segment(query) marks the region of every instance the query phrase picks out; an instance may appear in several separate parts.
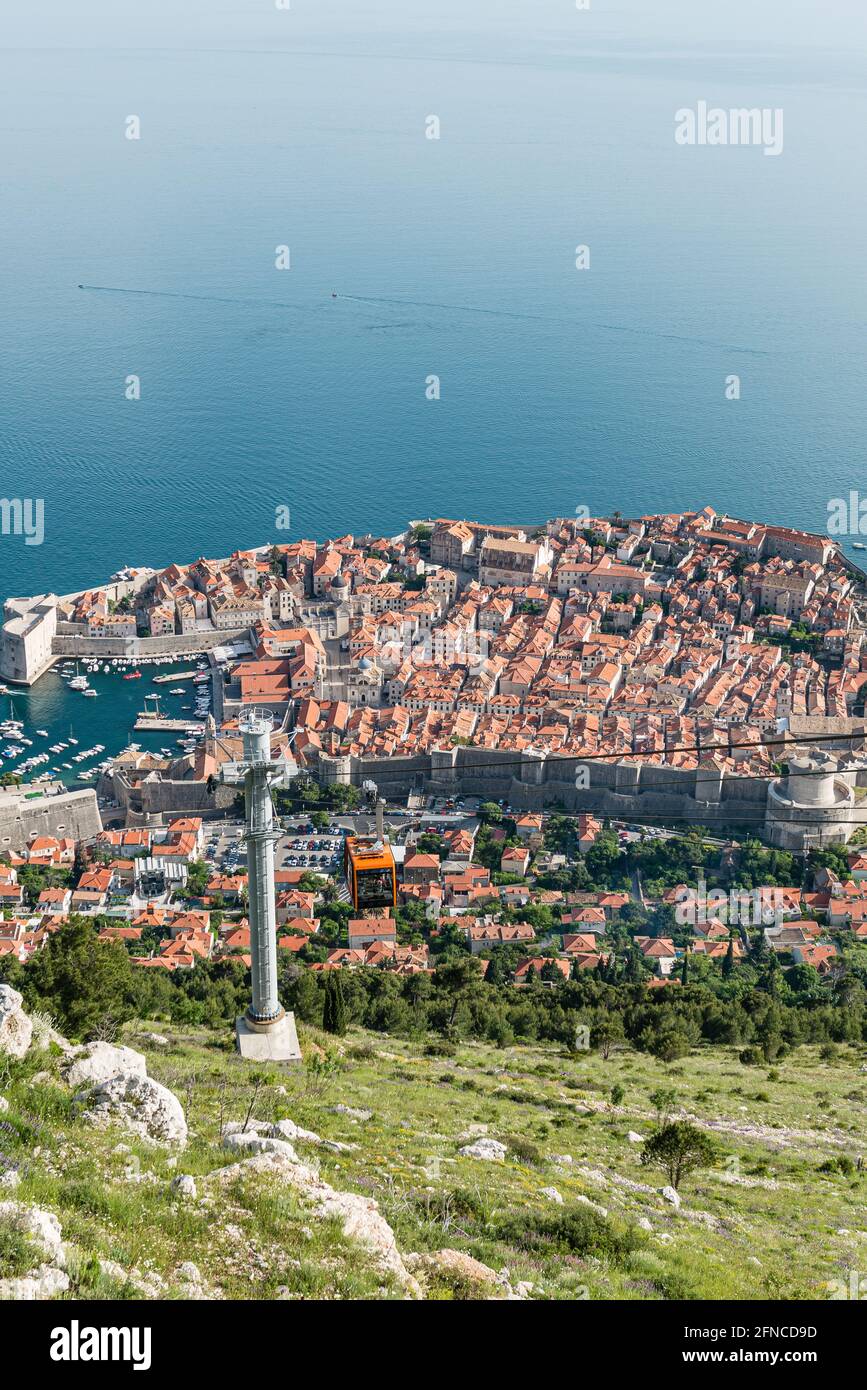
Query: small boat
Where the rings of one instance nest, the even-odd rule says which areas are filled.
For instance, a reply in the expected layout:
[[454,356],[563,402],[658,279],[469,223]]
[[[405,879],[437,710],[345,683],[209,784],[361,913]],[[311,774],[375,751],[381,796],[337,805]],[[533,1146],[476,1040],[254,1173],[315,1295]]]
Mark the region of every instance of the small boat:
[[138,669],[131,672],[124,674],[123,679],[126,680],[140,679],[142,676],[142,672]]
[[48,730],[40,728],[36,730],[36,734],[41,737],[48,737],[49,735]]
[[338,298],[338,296],[337,292],[332,291],[331,294],[332,299],[334,299]]
[[857,542],[852,542],[852,549],[863,550],[867,549],[867,545],[863,543]]
[[88,688],[83,692],[86,697],[96,698],[98,693],[94,688]]

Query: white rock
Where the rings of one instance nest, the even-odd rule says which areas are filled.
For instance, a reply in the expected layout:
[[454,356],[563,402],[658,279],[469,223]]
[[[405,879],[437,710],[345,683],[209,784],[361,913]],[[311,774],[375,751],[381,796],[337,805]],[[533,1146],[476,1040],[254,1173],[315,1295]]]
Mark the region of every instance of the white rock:
[[652,1232],[653,1229],[651,1221],[645,1217],[638,1218],[637,1224],[639,1228],[647,1232]]
[[173,1178],[170,1185],[170,1191],[179,1195],[185,1198],[195,1199],[197,1196],[197,1187],[193,1175],[183,1174]]
[[62,1241],[62,1232],[59,1220],[52,1212],[14,1201],[0,1202],[0,1220],[13,1220],[34,1243],[43,1254],[53,1261],[60,1253]]
[[549,1157],[549,1161],[553,1164],[560,1166],[568,1166],[573,1164],[573,1157],[569,1154],[551,1154]]
[[185,1282],[201,1285],[204,1281],[201,1272],[195,1264],[189,1261],[185,1261],[179,1266],[176,1272],[177,1278]]
[[472,1143],[459,1149],[459,1155],[489,1161],[503,1162],[508,1148],[499,1141],[489,1138],[481,1138]]
[[8,1112],[9,1108],[9,1104],[8,1100],[4,1097],[0,1096],[0,1114]]
[[664,1200],[670,1203],[675,1209],[679,1210],[681,1206],[681,1198],[677,1191],[671,1186],[666,1186],[660,1189],[660,1194]]
[[602,1217],[607,1218],[609,1209],[593,1201],[584,1194],[577,1194],[574,1200],[589,1207]]
[[231,1151],[255,1154],[274,1153],[279,1154],[293,1163],[300,1163],[300,1159],[294,1149],[287,1141],[249,1131],[225,1135],[223,1142],[223,1146]]
[[418,1285],[407,1270],[396,1244],[394,1233],[373,1199],[349,1192],[338,1192],[320,1178],[314,1170],[298,1161],[291,1159],[282,1151],[291,1147],[283,1141],[265,1139],[260,1142],[274,1147],[211,1174],[210,1178],[225,1186],[245,1177],[259,1174],[290,1184],[312,1203],[318,1216],[339,1218],[345,1235],[368,1249],[380,1267],[392,1273],[411,1298],[420,1297]]
[[155,1046],[162,1047],[170,1046],[170,1040],[159,1034],[153,1032],[149,1032],[141,1035],[145,1041]]
[[88,1085],[98,1085],[122,1073],[147,1077],[147,1064],[143,1055],[127,1047],[112,1045],[102,1041],[96,1041],[88,1044],[64,1064],[61,1074],[71,1087],[78,1088]]
[[510,1286],[508,1270],[498,1272],[464,1252],[448,1248],[432,1252],[404,1256],[405,1264],[412,1270],[439,1277],[444,1283],[464,1287],[468,1286],[477,1288],[477,1297],[510,1299],[518,1296]]
[[186,1120],[180,1102],[172,1092],[152,1079],[135,1073],[120,1073],[104,1082],[93,1090],[75,1098],[75,1105],[85,1106],[84,1117],[101,1127],[116,1119],[123,1123],[129,1130],[145,1138],[165,1143],[185,1144],[188,1132]]
[[333,1113],[341,1114],[360,1121],[369,1121],[372,1117],[372,1112],[368,1110],[359,1109],[342,1104],[338,1104],[331,1108]]
[[486,1123],[477,1122],[469,1125],[459,1137],[459,1141],[466,1142],[487,1134],[489,1127]]
[[287,1140],[300,1140],[319,1145],[323,1142],[318,1134],[300,1127],[290,1119],[286,1118],[279,1121],[273,1125],[269,1131],[270,1136],[274,1138],[281,1138]]
[[562,1205],[564,1200],[560,1192],[554,1186],[548,1186],[541,1189],[541,1194],[549,1200],[557,1204]]
[[19,1302],[47,1300],[67,1291],[70,1285],[70,1280],[66,1273],[52,1266],[43,1264],[36,1270],[26,1277],[0,1280],[0,1299]]
[[629,1130],[627,1134],[627,1141],[632,1144],[639,1144],[645,1142],[644,1137],[634,1131]]
[[269,1121],[249,1120],[246,1123],[230,1121],[225,1124],[222,1131],[223,1136],[250,1132],[261,1133],[269,1132],[273,1126]]
[[121,1283],[126,1283],[128,1279],[127,1271],[117,1262],[100,1258],[99,1263],[100,1273],[105,1277]]
[[54,1028],[50,1016],[35,1011],[30,1017],[33,1030],[32,1039],[32,1048],[40,1050],[47,1050],[52,1043],[67,1056],[74,1052],[76,1048]]
[[8,985],[0,984],[0,1053],[19,1058],[27,1053],[32,1037],[32,1025],[30,1019],[22,1010],[22,995]]

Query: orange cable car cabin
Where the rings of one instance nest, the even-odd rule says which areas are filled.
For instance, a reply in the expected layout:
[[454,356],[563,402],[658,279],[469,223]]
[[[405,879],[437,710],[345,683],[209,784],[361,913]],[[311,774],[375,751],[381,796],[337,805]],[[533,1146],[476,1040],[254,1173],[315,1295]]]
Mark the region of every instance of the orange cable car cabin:
[[347,837],[345,842],[344,863],[347,884],[354,907],[358,912],[370,909],[394,908],[397,903],[397,890],[395,860],[390,846],[381,840],[358,837]]

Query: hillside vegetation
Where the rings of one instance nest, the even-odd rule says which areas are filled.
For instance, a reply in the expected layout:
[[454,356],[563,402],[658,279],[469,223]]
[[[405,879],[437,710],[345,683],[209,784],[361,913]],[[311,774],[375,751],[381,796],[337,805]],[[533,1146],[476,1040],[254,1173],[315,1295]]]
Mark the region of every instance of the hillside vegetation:
[[[548,1043],[500,1048],[481,1042],[413,1042],[354,1029],[339,1040],[302,1025],[303,1067],[253,1069],[236,1056],[226,1030],[132,1023],[117,1040],[145,1055],[148,1074],[179,1098],[190,1130],[185,1146],[146,1140],[118,1121],[97,1127],[62,1078],[65,1054],[49,1035],[20,1058],[0,1057],[0,1200],[0,1279],[19,1277],[37,1261],[20,1213],[33,1207],[53,1214],[61,1225],[67,1285],[58,1298],[178,1297],[355,1299],[375,1297],[597,1299],[825,1299],[862,1265],[867,1237],[867,1180],[861,1170],[867,1091],[867,1048],[798,1047],[774,1068],[741,1065],[736,1047],[700,1047],[671,1065],[627,1048],[581,1055]],[[666,1173],[641,1163],[642,1141],[670,1117],[689,1118],[715,1141],[715,1157],[666,1194]],[[300,1168],[257,1136],[283,1120]],[[396,1249],[383,1240],[380,1220],[370,1198],[394,1233]],[[502,1159],[460,1154],[463,1147],[496,1154]]]

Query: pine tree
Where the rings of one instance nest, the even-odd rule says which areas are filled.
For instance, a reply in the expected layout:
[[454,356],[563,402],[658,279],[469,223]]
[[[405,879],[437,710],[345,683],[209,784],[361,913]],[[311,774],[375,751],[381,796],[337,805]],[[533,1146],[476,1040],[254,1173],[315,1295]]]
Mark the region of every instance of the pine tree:
[[734,967],[734,937],[730,934],[727,952],[723,962],[722,973],[724,978],[728,978],[732,975]]
[[681,982],[685,987],[689,982],[689,955],[685,952],[683,959],[681,971]]

